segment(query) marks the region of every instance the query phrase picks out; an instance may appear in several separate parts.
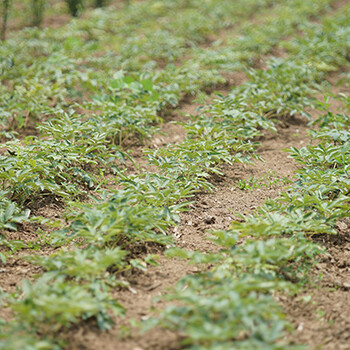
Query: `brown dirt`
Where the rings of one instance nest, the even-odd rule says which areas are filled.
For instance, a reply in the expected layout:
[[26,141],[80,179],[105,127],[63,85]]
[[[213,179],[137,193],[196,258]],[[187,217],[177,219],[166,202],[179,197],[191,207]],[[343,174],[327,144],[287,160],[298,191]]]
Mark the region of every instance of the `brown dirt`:
[[1,288],[4,292],[9,293],[13,293],[17,291],[17,287],[20,285],[19,282],[29,278],[34,275],[42,272],[42,268],[38,267],[39,266],[34,266],[28,262],[22,259],[19,256],[15,258],[11,258],[7,261],[6,266],[0,268],[1,276]]
[[333,11],[336,11],[340,9],[345,6],[345,5],[349,3],[349,0],[338,0],[340,1],[336,1],[333,3],[331,5],[332,10],[329,12]]

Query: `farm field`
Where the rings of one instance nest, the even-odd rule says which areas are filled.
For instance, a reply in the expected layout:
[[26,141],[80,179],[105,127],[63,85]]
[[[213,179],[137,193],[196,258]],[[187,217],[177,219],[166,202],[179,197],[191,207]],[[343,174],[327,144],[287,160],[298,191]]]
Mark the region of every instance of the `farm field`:
[[350,116],[350,0],[203,0],[77,1],[76,12],[61,0],[8,2],[2,1],[2,41],[0,47],[0,350],[102,349],[113,350],[235,350],[350,349]]

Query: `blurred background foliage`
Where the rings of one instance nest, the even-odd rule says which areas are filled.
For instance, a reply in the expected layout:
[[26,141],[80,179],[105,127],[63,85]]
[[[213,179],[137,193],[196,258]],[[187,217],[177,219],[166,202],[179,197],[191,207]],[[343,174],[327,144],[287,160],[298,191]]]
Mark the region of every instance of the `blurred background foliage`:
[[6,31],[13,29],[15,30],[30,26],[45,26],[51,24],[58,25],[68,21],[71,16],[76,17],[82,15],[84,11],[109,5],[117,5],[121,6],[130,4],[130,0],[1,0],[1,38],[3,41],[6,37]]

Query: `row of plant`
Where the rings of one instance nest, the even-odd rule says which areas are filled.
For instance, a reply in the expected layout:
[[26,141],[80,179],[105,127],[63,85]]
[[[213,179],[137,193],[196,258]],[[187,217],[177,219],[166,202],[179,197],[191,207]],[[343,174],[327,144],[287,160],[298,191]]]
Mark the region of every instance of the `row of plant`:
[[[141,72],[147,71],[153,80],[157,79],[159,73],[154,72],[156,60],[162,57],[171,60],[174,51],[180,56],[187,53],[191,46],[205,39],[211,33],[222,28],[223,24],[230,25],[248,17],[257,10],[272,5],[272,1],[265,0],[258,3],[252,1],[248,4],[242,1],[237,3],[234,9],[229,9],[229,1],[221,2],[211,1],[201,5],[201,11],[196,12],[198,2],[143,1],[133,4],[127,9],[116,11],[104,10],[96,11],[87,19],[72,22],[59,29],[26,29],[7,41],[0,47],[1,67],[1,79],[4,84],[1,89],[2,123],[6,129],[16,129],[28,125],[31,119],[35,121],[56,113],[84,97],[84,99],[102,91],[107,93],[119,76],[114,76],[116,71],[124,70],[127,76],[134,74],[139,77]],[[215,74],[205,74],[201,79],[197,72],[198,65],[189,65],[181,70],[170,67],[160,80],[159,89],[165,90],[163,94],[180,93],[178,83],[172,83],[172,78],[181,75],[181,79],[190,82],[195,79],[216,82]],[[183,30],[185,23],[178,23],[182,20],[186,21],[187,28],[193,22],[190,36]],[[171,16],[176,10],[179,16]],[[192,37],[198,38],[193,41]],[[187,85],[183,82],[182,87]],[[200,27],[206,25],[205,29]]]
[[[129,137],[136,134],[144,138],[151,135],[155,130],[152,123],[156,120],[154,116],[168,106],[176,106],[183,95],[195,93],[206,87],[209,82],[212,84],[219,83],[224,81],[216,69],[222,74],[236,70],[243,70],[254,65],[261,55],[267,53],[273,49],[279,41],[306,25],[308,18],[325,10],[329,6],[329,2],[320,3],[317,7],[312,3],[303,2],[302,7],[299,1],[289,2],[274,9],[273,14],[257,29],[246,28],[244,35],[235,41],[229,39],[225,46],[226,51],[230,50],[231,55],[222,57],[221,48],[216,47],[212,50],[202,49],[200,54],[195,47],[191,52],[192,59],[185,61],[179,69],[170,66],[157,74],[156,81],[152,75],[147,75],[147,90],[140,85],[145,85],[142,80],[138,88],[134,79],[128,76],[111,83],[109,87],[119,87],[109,92],[102,91],[101,95],[97,95],[91,103],[80,104],[81,108],[92,110],[97,109],[99,113],[98,117],[99,121],[103,120],[110,129],[119,130]],[[121,92],[121,87],[128,87],[137,98],[138,106],[140,101],[150,104],[147,100],[151,96],[152,107],[156,105],[154,99],[159,103],[153,111],[153,117],[145,118],[148,113],[141,113],[142,117],[133,111],[129,114],[122,103],[127,100],[125,93]],[[272,33],[271,32],[276,25],[276,16],[282,21],[284,30],[278,30]],[[117,119],[112,117],[117,113],[126,116]],[[216,54],[220,56],[219,61],[214,60]],[[164,86],[164,81],[172,83]],[[288,22],[284,21],[283,18],[288,18]],[[127,108],[132,104],[128,101]],[[205,57],[211,57],[208,62]],[[150,54],[152,50],[146,50]],[[143,50],[142,44],[139,48]],[[150,131],[145,134],[146,129]]]
[[[190,349],[297,349],[304,348],[296,344],[288,344],[281,340],[285,331],[291,328],[278,301],[277,295],[296,293],[308,278],[308,269],[317,262],[317,257],[324,250],[312,242],[311,236],[315,234],[337,234],[337,223],[349,214],[349,154],[350,150],[349,127],[349,117],[344,114],[334,114],[329,111],[328,101],[317,104],[322,116],[312,122],[319,127],[312,131],[313,144],[300,149],[292,148],[289,153],[301,166],[296,173],[296,181],[275,200],[269,200],[252,215],[241,216],[241,221],[234,221],[228,231],[212,232],[210,239],[222,249],[217,253],[190,252],[179,249],[170,249],[168,255],[186,259],[191,262],[209,267],[202,272],[187,276],[180,281],[173,293],[166,296],[165,300],[176,301],[175,306],[170,306],[157,317],[147,321],[143,327],[147,329],[156,325],[176,331],[182,335],[183,345]],[[306,35],[285,44],[294,55],[284,61],[273,62],[267,71],[254,71],[249,82],[234,90],[229,97],[220,101],[219,106],[231,107],[232,99],[240,96],[249,110],[257,110],[276,117],[286,117],[307,106],[310,83],[324,78],[324,68],[348,67],[349,42],[347,38],[349,33],[349,7],[342,16],[326,20],[323,26],[315,25],[309,27]],[[274,103],[277,85],[282,99],[275,105],[269,105],[268,95]],[[284,77],[288,73],[296,90],[291,91]],[[327,54],[330,49],[333,55]],[[300,71],[303,75],[298,77]]]
[[145,330],[155,326],[159,326],[176,331],[181,335],[185,346],[190,349],[301,349],[305,347],[294,344],[288,344],[281,340],[286,330],[292,330],[291,324],[287,320],[276,295],[297,293],[308,279],[308,270],[315,264],[320,253],[325,253],[324,249],[314,244],[309,237],[315,234],[337,234],[337,222],[348,216],[350,187],[349,176],[349,154],[350,150],[349,127],[349,117],[345,115],[336,115],[326,110],[326,114],[314,122],[321,128],[317,131],[313,131],[313,139],[317,143],[300,149],[293,148],[288,152],[302,167],[297,171],[295,184],[291,186],[275,200],[269,200],[253,214],[242,217],[242,221],[234,221],[228,231],[211,232],[209,239],[215,242],[221,249],[218,253],[212,254],[172,249],[167,252],[169,256],[187,259],[193,263],[211,267],[203,272],[187,276],[180,281],[173,293],[165,296],[165,300],[176,301],[176,306],[170,306],[156,318],[150,319],[141,327]]
[[[102,329],[109,327],[113,321],[107,311],[113,310],[118,316],[123,312],[122,307],[117,304],[109,291],[119,285],[128,285],[120,279],[121,273],[131,268],[145,269],[146,265],[154,262],[154,257],[149,255],[141,259],[133,256],[133,248],[143,246],[149,242],[165,245],[173,245],[171,237],[166,235],[167,228],[179,221],[178,214],[187,208],[189,202],[184,200],[191,197],[200,189],[211,189],[209,175],[219,171],[219,163],[226,162],[244,161],[243,156],[254,150],[254,144],[246,141],[244,135],[251,137],[259,135],[258,127],[273,127],[272,123],[252,113],[247,113],[246,122],[237,133],[237,142],[230,142],[236,125],[241,125],[239,114],[235,117],[227,116],[224,122],[227,126],[217,141],[213,142],[208,135],[195,134],[176,148],[149,152],[150,163],[158,165],[159,173],[127,176],[119,172],[116,181],[125,188],[104,194],[92,204],[83,206],[77,213],[72,213],[69,218],[73,222],[70,226],[51,235],[50,244],[57,246],[63,245],[67,247],[52,256],[31,258],[32,262],[41,265],[46,271],[35,283],[25,283],[22,290],[24,294],[21,299],[11,298],[7,301],[16,315],[12,331],[5,327],[6,340],[5,347],[19,347],[29,344],[38,347],[43,340],[38,341],[36,334],[41,334],[50,338],[45,344],[49,349],[59,342],[58,333],[81,319],[95,318]],[[223,120],[218,115],[213,122],[218,130]],[[17,337],[17,327],[29,336],[22,338]],[[7,337],[10,331],[14,337]]]
[[[101,329],[111,327],[112,320],[109,310],[113,310],[118,316],[124,311],[109,292],[117,286],[126,286],[121,273],[131,267],[144,269],[147,263],[155,263],[153,255],[140,259],[129,252],[132,246],[142,246],[149,241],[164,244],[171,244],[171,238],[164,234],[169,226],[178,221],[178,215],[189,204],[184,201],[200,189],[211,189],[210,174],[220,172],[220,163],[227,162],[247,161],[247,155],[254,155],[255,146],[254,139],[261,134],[260,129],[273,128],[273,123],[261,115],[269,110],[263,110],[263,95],[257,95],[259,109],[251,110],[247,93],[237,98],[237,91],[227,99],[220,100],[206,113],[186,125],[189,136],[182,144],[155,151],[147,151],[151,164],[157,165],[159,173],[128,176],[118,171],[117,183],[124,185],[124,189],[109,192],[96,199],[94,204],[84,206],[68,217],[72,223],[68,228],[52,234],[51,245],[65,245],[63,249],[53,256],[32,258],[33,262],[42,266],[47,271],[34,283],[23,283],[23,298],[9,297],[8,304],[15,313],[14,322],[2,327],[2,337],[6,338],[3,343],[5,348],[54,348],[60,345],[59,335],[65,328],[86,319],[96,319]],[[68,131],[67,146],[59,158],[53,157],[52,177],[47,184],[58,184],[63,196],[70,191],[69,186],[62,186],[67,179],[82,184],[87,181],[77,175],[76,169],[85,171],[89,165],[103,164],[107,159],[102,155],[108,143],[104,132],[95,142],[95,146],[90,144],[94,129],[88,122],[82,138],[82,130],[76,131],[75,125],[84,125],[85,120],[74,120],[73,116],[65,114],[66,124],[72,126]],[[49,140],[47,147],[56,148],[65,143],[57,142],[61,137],[56,127],[62,119],[44,125],[53,138]],[[310,90],[304,89],[298,94],[291,93],[287,88],[288,101],[305,101]],[[344,23],[339,16],[333,34],[339,40],[337,45],[347,45],[340,33]],[[69,157],[69,147],[77,147],[83,150],[83,157]],[[15,161],[22,150],[14,143],[8,151]],[[36,191],[27,193],[21,188],[14,191],[20,199],[23,195],[32,196]],[[29,150],[37,151],[42,146],[30,140]],[[290,75],[290,83],[299,84],[302,77]],[[42,184],[42,177],[38,175],[38,189]],[[305,81],[305,87],[312,83],[312,78]],[[122,154],[118,149],[112,158]],[[303,60],[311,60],[313,56],[306,56]],[[13,175],[21,174],[19,168]],[[289,63],[281,64],[289,69]],[[245,89],[252,89],[247,83]],[[11,186],[18,186],[14,181]],[[258,81],[252,81],[253,86]],[[32,166],[36,166],[35,159]]]
[[[1,224],[3,228],[7,228],[30,214],[27,209],[21,217],[16,204],[27,207],[31,200],[43,194],[67,198],[76,197],[84,191],[99,188],[101,180],[101,172],[97,168],[105,167],[105,172],[118,171],[114,164],[117,158],[123,159],[127,158],[127,154],[121,150],[120,145],[125,144],[132,135],[138,135],[140,139],[149,137],[157,129],[155,124],[161,120],[158,115],[168,104],[177,105],[181,93],[186,92],[180,82],[183,78],[185,84],[186,80],[182,74],[177,76],[177,81],[170,86],[162,87],[161,78],[159,83],[152,82],[154,78],[145,76],[138,79],[128,76],[122,70],[114,73],[107,92],[96,97],[93,102],[82,104],[80,108],[98,109],[100,113],[88,118],[73,111],[64,112],[60,109],[56,110],[56,115],[47,122],[42,124],[38,128],[45,139],[30,137],[23,141],[14,141],[4,144],[1,159],[1,164],[4,171],[1,175],[2,187],[5,191],[3,197],[7,196],[2,205],[3,217]],[[57,73],[57,66],[53,65],[48,72],[60,75],[65,79],[70,78],[61,73]],[[202,85],[192,80],[191,89],[197,89]],[[6,113],[10,115],[15,112],[9,108]],[[36,113],[43,114],[42,105]],[[261,26],[262,34],[267,30],[265,26]],[[42,96],[34,94],[35,99],[41,99]],[[251,42],[252,38],[247,35],[246,40]],[[196,73],[203,77],[203,70]],[[267,28],[271,27],[271,22],[267,22]],[[286,79],[286,84],[289,76],[285,73]],[[210,78],[204,74],[204,79]],[[264,40],[260,45],[265,45]],[[278,85],[275,91],[279,91]]]
[[[103,65],[95,77],[108,93],[102,94],[93,101],[80,106],[82,108],[103,109],[103,115],[87,118],[73,111],[63,112],[67,95],[67,87],[85,81],[88,88],[97,90],[101,88],[96,80],[88,74],[77,70],[78,60],[57,55],[57,51],[71,52],[74,46],[78,46],[79,52],[85,52],[79,39],[62,46],[63,50],[59,48],[60,42],[55,41],[50,35],[36,39],[29,35],[27,45],[18,50],[19,39],[15,38],[13,43],[9,42],[3,47],[5,53],[9,51],[19,59],[16,63],[11,57],[3,61],[2,79],[5,84],[2,104],[3,116],[7,122],[17,128],[25,127],[30,119],[55,114],[48,122],[40,125],[38,129],[46,139],[29,138],[23,142],[15,141],[4,145],[2,160],[2,188],[6,191],[2,192],[2,216],[1,225],[2,229],[15,228],[15,223],[29,217],[28,209],[21,214],[18,205],[22,206],[37,195],[49,193],[65,198],[77,195],[86,187],[91,189],[98,186],[98,179],[85,169],[90,166],[100,166],[108,160],[110,164],[115,160],[115,156],[127,157],[115,144],[122,144],[130,134],[137,134],[141,137],[148,137],[157,128],[153,125],[161,120],[157,115],[167,104],[176,105],[182,88],[177,82],[171,86],[162,87],[164,79],[160,78],[160,84],[156,85],[149,76],[131,77],[121,70],[110,74],[111,67]],[[31,52],[33,46],[29,42],[35,42],[41,47],[46,47],[46,51],[36,52],[40,56],[33,59]],[[193,81],[194,75],[189,73],[193,86],[198,84]],[[52,96],[55,96],[54,107],[50,107]],[[6,82],[11,82],[13,91],[6,86]],[[134,10],[137,14],[141,10],[135,5]],[[108,25],[103,23],[106,28],[101,35],[106,34]],[[61,29],[60,38],[67,29]],[[68,29],[69,34],[78,28]],[[184,75],[180,74],[178,78],[179,83]],[[149,16],[155,17],[151,10]],[[16,247],[12,241],[11,247]],[[38,47],[34,44],[35,52]]]
[[[2,228],[13,227],[14,223],[27,218],[30,212],[26,209],[22,216],[15,203],[8,201],[10,199],[22,205],[35,195],[42,193],[50,193],[66,198],[72,195],[78,195],[84,186],[90,188],[97,185],[93,176],[83,169],[88,165],[100,165],[102,159],[115,159],[111,153],[113,149],[119,155],[124,156],[117,148],[109,146],[108,151],[111,155],[107,157],[107,150],[106,145],[115,143],[119,144],[132,133],[136,133],[143,137],[149,136],[155,128],[149,124],[158,121],[157,112],[163,108],[168,103],[176,104],[181,90],[179,86],[172,90],[166,87],[165,95],[160,93],[161,88],[154,85],[151,79],[136,80],[120,71],[114,75],[109,88],[115,97],[111,98],[107,95],[101,97],[93,102],[93,108],[102,108],[106,117],[100,116],[93,118],[83,119],[77,115],[60,112],[46,124],[40,126],[40,130],[51,138],[45,142],[38,139],[28,139],[24,144],[28,146],[23,149],[23,143],[16,142],[5,145],[7,156],[3,156],[3,163],[2,184],[8,199],[4,200],[2,206],[3,211]],[[24,101],[17,108],[28,110],[32,113],[42,114],[42,105],[37,106],[37,101],[43,101],[42,96],[34,91],[30,94],[36,99],[32,102]],[[45,69],[45,74],[72,79],[61,71],[57,71],[57,60],[51,61],[52,69]],[[14,113],[9,106],[3,106],[7,117]],[[36,66],[31,65],[27,74],[31,75],[37,71]],[[12,242],[9,246],[13,248],[23,246],[19,241],[17,245]],[[19,123],[25,123],[20,115],[16,118]],[[60,98],[58,92],[55,90],[56,98]],[[178,82],[185,77],[181,74]],[[22,104],[30,103],[30,107]],[[50,86],[46,83],[44,88]],[[66,65],[67,69],[72,66]]]
[[303,32],[310,24],[308,20],[311,16],[315,19],[319,18],[322,13],[331,8],[332,2],[326,1],[313,2],[303,1],[296,1],[284,4],[275,8],[274,11],[269,11],[264,15],[263,26],[250,23],[246,23],[240,30],[240,35],[230,36],[226,37],[223,42],[219,40],[214,44],[212,48],[194,48],[196,58],[203,64],[211,67],[215,67],[221,71],[228,72],[238,70],[247,63],[251,65],[259,65],[259,61],[260,55],[266,55],[270,53],[272,49],[277,47],[281,39],[287,38],[294,35],[298,31]]
[[[315,7],[311,0],[302,5],[298,0],[275,6],[269,19],[258,31],[246,28],[245,35],[238,40],[229,42],[231,53],[218,60],[213,58],[216,54],[222,57],[221,49],[206,50],[199,53],[196,47],[213,33],[233,25],[242,26],[244,20],[257,11],[267,13],[266,8],[277,2],[267,0],[235,3],[234,8],[229,1],[219,2],[213,0],[199,6],[197,2],[169,2],[155,3],[148,1],[132,4],[128,9],[117,12],[102,10],[92,14],[90,18],[72,22],[59,30],[28,29],[10,39],[0,48],[2,88],[0,118],[5,130],[3,134],[8,137],[13,137],[13,131],[32,126],[39,120],[44,120],[71,106],[77,107],[94,114],[96,109],[108,121],[112,119],[111,129],[117,118],[120,124],[131,124],[128,119],[134,112],[133,108],[129,110],[123,99],[126,94],[136,101],[140,99],[147,105],[146,115],[151,115],[144,124],[154,122],[155,100],[163,102],[157,107],[176,106],[183,94],[194,94],[205,87],[225,82],[218,70],[232,72],[232,68],[241,70],[244,63],[250,64],[261,52],[266,52],[287,33],[295,32],[308,16],[315,15],[328,9],[333,0],[323,0]],[[275,25],[273,20],[277,15],[285,25],[284,30],[274,33],[274,40],[268,39]],[[170,63],[183,57],[195,57],[185,60],[179,65],[169,64],[159,70],[159,62]],[[140,124],[139,117],[134,124]],[[178,16],[170,15],[176,11]],[[119,118],[113,117],[117,113]]]

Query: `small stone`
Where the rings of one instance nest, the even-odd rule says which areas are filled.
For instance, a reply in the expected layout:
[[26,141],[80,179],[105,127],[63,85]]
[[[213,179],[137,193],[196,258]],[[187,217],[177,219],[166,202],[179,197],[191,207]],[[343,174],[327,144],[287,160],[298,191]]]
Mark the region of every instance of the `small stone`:
[[344,268],[347,267],[348,263],[347,260],[343,260],[339,261],[337,266],[340,268]]
[[302,331],[304,327],[304,324],[302,323],[300,323],[297,328],[297,331]]
[[215,217],[211,216],[209,216],[205,218],[204,221],[206,224],[214,224],[216,220]]
[[347,224],[343,222],[339,221],[341,222],[339,222],[336,224],[337,228],[341,231],[345,231],[347,228]]

